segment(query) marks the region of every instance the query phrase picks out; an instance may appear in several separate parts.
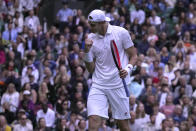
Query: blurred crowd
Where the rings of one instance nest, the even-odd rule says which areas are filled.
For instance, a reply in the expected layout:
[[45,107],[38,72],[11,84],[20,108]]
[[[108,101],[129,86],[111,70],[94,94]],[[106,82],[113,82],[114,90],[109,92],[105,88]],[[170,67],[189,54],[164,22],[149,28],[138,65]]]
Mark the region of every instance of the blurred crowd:
[[[89,89],[91,85],[91,74],[86,70],[83,59],[84,40],[91,31],[87,18],[81,9],[70,9],[68,1],[62,1],[62,8],[57,12],[54,24],[49,27],[46,26],[47,20],[43,23],[40,22],[39,16],[39,11],[42,6],[42,0],[0,0],[0,102],[0,130],[4,131],[33,131],[84,131],[88,130],[88,124],[86,104]],[[105,11],[106,15],[111,18],[110,24],[120,26],[125,28],[129,31],[138,53],[137,70],[130,76],[132,80],[129,90],[131,94],[130,99],[130,115],[131,113],[130,126],[132,131],[196,131],[196,29],[196,0],[102,0],[97,2],[101,9]],[[111,118],[103,121],[99,131],[114,131],[118,129],[114,119]],[[112,113],[109,109],[109,117]]]

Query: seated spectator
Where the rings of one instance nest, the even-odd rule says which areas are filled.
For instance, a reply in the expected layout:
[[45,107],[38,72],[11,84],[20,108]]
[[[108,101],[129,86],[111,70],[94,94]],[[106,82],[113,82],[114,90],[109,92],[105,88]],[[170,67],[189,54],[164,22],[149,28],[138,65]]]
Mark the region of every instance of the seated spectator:
[[[34,80],[35,78],[34,82],[37,83],[39,78],[39,72],[37,68],[33,65],[33,60],[32,59],[28,59],[26,62],[26,66],[23,67],[22,72],[22,78],[26,78],[26,76],[28,73],[32,75],[34,75]],[[28,69],[31,69],[33,71],[28,71]],[[24,83],[26,83],[25,81]],[[29,79],[28,80],[29,82]]]
[[139,74],[136,74],[134,77],[134,79],[131,83],[129,89],[130,94],[134,95],[137,99],[141,94],[143,89],[143,88],[140,82],[140,78]]
[[20,100],[23,100],[23,95],[25,90],[29,91],[31,96],[30,99],[31,99],[34,105],[37,101],[37,94],[36,90],[32,89],[31,88],[30,83],[25,83],[23,89],[23,90],[20,94]]
[[164,47],[166,46],[162,47],[162,49],[160,53],[161,61],[162,63],[167,64],[169,60],[169,53],[166,47]]
[[173,96],[171,95],[167,95],[166,102],[167,103],[160,108],[162,109],[160,109],[163,114],[167,117],[171,117],[173,114],[175,109],[175,105],[173,103]]
[[169,125],[168,119],[164,119],[162,122],[162,129],[158,130],[159,131],[167,131],[171,129],[167,126]]
[[144,23],[146,15],[144,11],[140,6],[139,4],[135,4],[135,10],[131,11],[130,14],[130,22],[133,23],[135,19],[138,19],[138,22],[140,25]]
[[56,106],[57,113],[57,117],[58,119],[62,118],[66,118],[64,119],[69,120],[70,118],[70,112],[71,114],[70,107],[70,102],[68,100],[64,100],[64,102],[63,100],[61,104],[59,104],[59,100]]
[[32,124],[27,123],[27,116],[25,114],[21,115],[21,118],[19,120],[19,124],[16,124],[13,129],[13,131],[33,131],[33,127]]
[[140,124],[135,122],[136,117],[136,113],[134,111],[130,111],[130,117],[131,115],[130,124],[130,129],[134,131],[136,131],[140,129],[141,127],[140,128],[141,125]]
[[48,99],[48,96],[49,90],[46,82],[42,82],[40,86],[38,91],[38,95],[43,95],[47,96]]
[[27,90],[24,90],[23,95],[23,100],[20,101],[19,105],[19,109],[24,109],[28,118],[33,122],[35,121],[34,110],[35,112],[35,107],[31,99],[30,100],[31,94],[31,92]]
[[1,105],[3,106],[3,110],[5,111],[7,110],[11,112],[16,112],[17,109],[19,105],[19,93],[16,91],[14,83],[9,83],[7,89],[7,90],[3,95],[1,101]]
[[[20,124],[20,122],[21,116],[26,114],[26,111],[23,109],[19,109],[16,115],[16,119],[11,123],[11,127],[14,128],[15,125]],[[31,126],[32,122],[32,121],[27,118],[26,122],[30,124]]]
[[152,44],[150,45],[154,47],[156,42],[159,40],[157,39],[159,39],[157,34],[156,33],[157,30],[156,30],[155,26],[151,26],[148,30],[148,35],[147,40],[150,44],[151,41],[155,43],[154,44],[153,46]]
[[51,131],[51,129],[46,127],[46,122],[44,118],[40,118],[38,121],[37,128],[36,127],[35,131]]
[[186,96],[191,97],[193,92],[193,90],[191,86],[187,84],[187,81],[185,77],[180,77],[179,80],[179,86],[176,87],[174,93],[174,98],[177,99],[181,98],[183,95],[188,95]]
[[155,119],[155,126],[156,130],[160,130],[161,128],[161,124],[164,119],[166,119],[165,115],[159,111],[159,105],[157,104],[156,103],[153,107],[153,114],[154,114],[156,118]]
[[189,129],[188,122],[184,121],[180,123],[179,130],[180,130],[183,131],[181,130],[185,131],[187,130],[188,131]]
[[182,107],[182,116],[187,119],[191,110],[192,103],[191,102],[190,98],[188,96],[184,95],[182,96],[182,100],[180,100],[180,104]]
[[18,33],[17,31],[13,29],[12,23],[9,23],[8,26],[8,30],[4,31],[2,35],[2,38],[5,40],[9,40],[11,43],[11,41],[16,42],[17,37]]
[[81,115],[86,121],[87,119],[87,110],[85,106],[85,103],[82,101],[77,101],[76,105],[77,107],[78,115]]
[[149,115],[145,113],[144,106],[142,103],[139,103],[136,110],[136,117],[135,122],[140,125],[146,124],[146,123],[150,121],[150,119]]
[[138,105],[137,105],[135,96],[134,95],[130,95],[129,99],[130,103],[129,101],[130,107],[130,111],[134,111],[135,112]]
[[181,75],[185,77],[187,84],[190,84],[190,80],[194,77],[195,77],[195,73],[196,74],[193,70],[190,69],[190,65],[188,60],[185,60],[184,63],[184,67],[181,71]]
[[78,121],[77,117],[77,113],[73,112],[71,112],[70,119],[71,120],[67,121],[67,125],[70,130],[74,130],[77,129]]
[[156,116],[152,114],[150,116],[150,122],[146,123],[147,124],[142,125],[142,131],[155,131],[156,130],[155,119],[156,121]]
[[81,119],[78,123],[77,131],[87,131],[87,125],[86,121],[82,119],[82,121]]
[[174,124],[177,126],[179,126],[181,122],[186,120],[186,118],[184,117],[182,113],[183,113],[182,110],[182,109],[181,105],[176,105],[173,116],[172,117],[174,121]]
[[25,18],[25,25],[31,29],[36,33],[37,32],[37,28],[40,24],[40,22],[37,16],[34,15],[34,11],[32,10],[29,11],[29,16]]
[[55,112],[49,108],[48,107],[47,103],[42,103],[41,107],[42,107],[39,111],[38,109],[36,120],[37,118],[37,121],[41,118],[43,117],[46,121],[46,127],[51,128],[51,129],[54,128],[55,118]]
[[5,131],[11,131],[11,128],[8,124],[7,126],[7,121],[5,117],[6,116],[0,115],[0,130]]
[[179,131],[179,129],[174,123],[173,119],[172,118],[168,118],[168,125],[169,129],[176,131]]
[[70,129],[67,124],[67,120],[64,118],[60,118],[62,119],[59,119],[56,127],[56,131],[63,131],[61,130],[65,131],[69,131]]
[[156,99],[154,95],[149,95],[151,94],[147,95],[146,100],[143,102],[144,104],[145,111],[148,115],[153,114],[153,107],[156,102]]
[[192,119],[194,123],[194,126],[196,126],[196,105],[193,105],[191,109],[190,116]]
[[[68,21],[68,16],[73,16],[74,15],[72,9],[68,8],[68,2],[62,2],[63,6],[63,8],[61,8],[58,12],[56,18],[57,16],[56,20],[57,18],[57,21],[61,22],[59,23],[60,25],[59,24],[60,28],[60,29],[64,29],[64,28],[66,25]],[[63,31],[61,30],[60,30],[61,32]]]
[[149,19],[151,24],[155,26],[162,24],[161,23],[161,18],[158,16],[157,15],[155,10],[152,10],[151,13],[151,15]]
[[187,50],[184,45],[184,42],[182,40],[178,40],[180,41],[177,41],[176,45],[173,47],[172,52],[175,54],[177,54],[180,50],[183,54],[184,57],[185,55],[187,51]]
[[173,79],[175,79],[175,76],[174,71],[177,70],[173,67],[175,66],[173,62],[171,61],[169,61],[167,65],[168,69],[168,72],[164,72],[164,76],[168,78],[168,84],[171,85]]
[[37,111],[41,109],[42,109],[42,103],[47,103],[49,108],[53,110],[53,106],[52,105],[50,101],[49,103],[47,96],[45,94],[41,94],[39,95],[38,96],[38,100],[35,106],[35,114],[37,114]]

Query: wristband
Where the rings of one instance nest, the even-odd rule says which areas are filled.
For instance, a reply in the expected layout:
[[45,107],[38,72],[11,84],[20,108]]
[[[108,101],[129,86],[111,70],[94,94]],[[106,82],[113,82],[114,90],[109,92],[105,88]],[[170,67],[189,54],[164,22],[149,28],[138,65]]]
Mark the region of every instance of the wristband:
[[84,57],[83,60],[87,62],[93,62],[93,57],[89,54],[91,53],[84,53]]
[[134,65],[128,64],[125,68],[125,69],[128,73],[129,74],[132,72],[133,66]]

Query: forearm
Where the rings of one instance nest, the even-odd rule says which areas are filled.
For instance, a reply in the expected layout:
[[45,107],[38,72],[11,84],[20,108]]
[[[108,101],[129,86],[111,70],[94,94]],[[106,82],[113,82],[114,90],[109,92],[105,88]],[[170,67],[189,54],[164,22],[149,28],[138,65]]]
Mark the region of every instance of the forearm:
[[136,53],[134,53],[132,54],[131,55],[129,60],[129,64],[134,65],[132,66],[136,65],[137,59],[138,58]]
[[95,63],[93,62],[86,62],[85,60],[85,63],[86,67],[89,72],[89,73],[93,73],[95,68]]
[[136,48],[132,46],[133,47],[131,47],[127,49],[126,50],[127,53],[129,57],[129,64],[133,65],[132,66],[136,65],[137,59],[137,53]]

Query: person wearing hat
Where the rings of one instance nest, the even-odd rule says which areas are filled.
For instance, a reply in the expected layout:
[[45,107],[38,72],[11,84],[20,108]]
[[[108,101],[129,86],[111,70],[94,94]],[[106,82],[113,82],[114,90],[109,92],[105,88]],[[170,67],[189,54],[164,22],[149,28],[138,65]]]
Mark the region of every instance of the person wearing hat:
[[[130,83],[130,78],[129,76],[136,62],[137,58],[136,50],[135,49],[129,33],[127,30],[121,27],[115,26],[109,24],[110,18],[106,17],[104,11],[96,9],[89,13],[88,20],[91,29],[93,33],[90,33],[85,41],[84,55],[84,59],[87,70],[92,74],[92,85],[89,94],[87,102],[87,106],[89,121],[89,131],[97,131],[101,125],[103,118],[108,118],[108,111],[109,105],[111,105],[112,115],[113,118],[116,119],[121,131],[130,131],[129,125],[127,120],[130,119],[129,106],[129,99],[126,95],[121,78],[125,78],[126,84],[129,85]],[[112,55],[110,44],[111,40],[114,40],[117,46],[122,66],[122,68],[119,72],[115,64]]]

